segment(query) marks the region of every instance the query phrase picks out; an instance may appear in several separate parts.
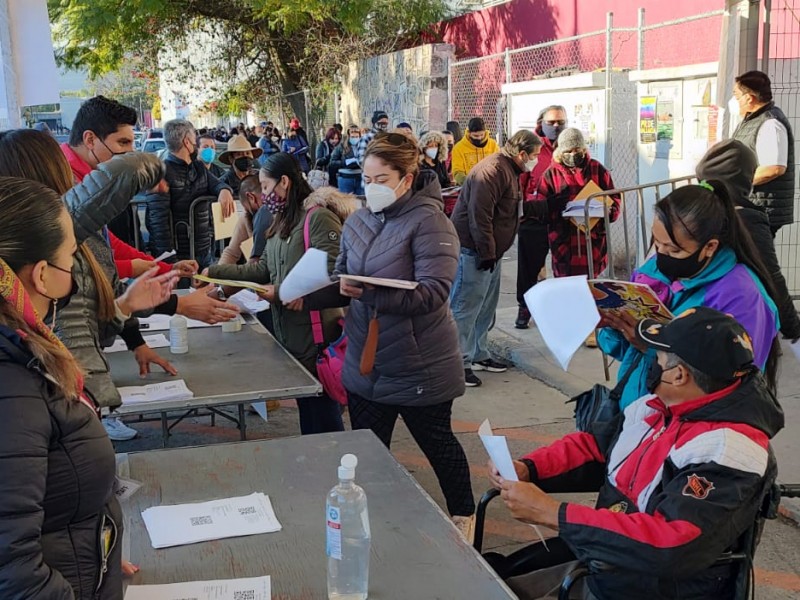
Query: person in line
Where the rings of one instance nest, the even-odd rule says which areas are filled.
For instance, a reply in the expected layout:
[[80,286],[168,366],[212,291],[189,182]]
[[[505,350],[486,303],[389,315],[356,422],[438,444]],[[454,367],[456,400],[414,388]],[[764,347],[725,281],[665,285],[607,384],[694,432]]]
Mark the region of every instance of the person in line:
[[[342,300],[335,287],[329,287],[307,297],[285,304],[281,301],[280,287],[284,279],[305,253],[304,230],[307,217],[310,236],[310,247],[325,251],[329,257],[329,270],[333,271],[334,262],[338,253],[342,224],[354,207],[350,199],[329,186],[313,192],[293,157],[285,153],[278,153],[269,158],[259,174],[262,191],[274,219],[267,233],[266,247],[258,262],[242,265],[213,265],[206,270],[211,277],[250,281],[267,285],[267,290],[263,295],[270,303],[276,339],[312,374],[316,373],[317,347],[314,342],[309,311],[320,309],[325,342],[330,344],[341,335]],[[344,430],[338,403],[324,393],[318,396],[297,399],[302,435]]]
[[242,180],[247,176],[255,173],[254,164],[254,160],[259,158],[262,152],[260,148],[251,146],[250,142],[243,136],[235,136],[229,140],[226,150],[220,154],[219,159],[221,163],[229,165],[229,169],[222,178],[222,182],[228,185],[231,189],[234,197],[239,197],[239,188]]
[[732,138],[741,141],[756,154],[759,163],[754,178],[751,200],[754,204],[765,208],[770,221],[773,237],[783,225],[791,224],[794,220],[795,176],[795,143],[791,125],[787,117],[774,103],[769,76],[759,71],[750,71],[736,77],[733,93],[743,119],[734,132]]
[[263,166],[268,156],[277,152],[280,152],[280,148],[278,145],[280,142],[280,137],[277,131],[270,122],[264,122],[263,132],[256,146],[263,151],[259,159],[259,165]]
[[[651,231],[655,254],[634,272],[632,281],[648,284],[666,307],[674,314],[679,314],[690,308],[706,306],[731,315],[743,325],[752,340],[756,365],[765,372],[767,382],[772,390],[776,389],[777,365],[780,352],[778,338],[778,317],[771,280],[735,207],[724,184],[714,180],[677,189],[655,204],[655,216]],[[598,343],[603,351],[620,361],[619,374],[632,373],[621,395],[620,405],[623,409],[647,392],[647,375],[652,364],[656,360],[655,353],[639,342],[635,334],[637,323],[630,317],[608,317],[598,335]]]
[[456,121],[448,121],[445,128],[452,135],[454,139],[454,143],[460,142],[463,137],[463,133],[460,124]]
[[[352,298],[347,318],[348,346],[342,374],[353,429],[371,429],[388,448],[396,421],[400,415],[434,469],[454,521],[468,540],[472,535],[474,504],[467,458],[452,430],[451,417],[453,400],[465,392],[461,373],[457,331],[448,306],[448,298],[458,265],[458,238],[452,225],[442,211],[441,189],[431,172],[419,172],[418,147],[401,134],[377,134],[364,159],[367,205],[345,222],[336,273],[417,281],[418,286],[412,290],[355,285],[342,278],[340,285],[342,295]],[[375,361],[368,373],[362,368],[367,346],[377,341],[377,351],[366,359]],[[377,319],[377,333],[370,323]]]
[[181,119],[174,119],[164,124],[164,136],[169,154],[165,160],[167,194],[157,193],[148,195],[147,202],[146,223],[150,236],[150,250],[156,256],[176,249],[178,260],[191,259],[193,250],[195,259],[202,269],[213,261],[213,237],[210,202],[203,203],[195,209],[193,237],[189,235],[191,205],[200,197],[215,197],[220,204],[224,218],[230,217],[235,211],[235,204],[230,186],[214,177],[197,158],[198,148],[195,129],[191,122]]
[[485,158],[499,152],[500,148],[495,140],[491,138],[482,118],[476,116],[469,121],[467,135],[455,144],[453,151],[452,166],[453,177],[457,185],[462,185],[467,176],[476,165]]
[[[134,151],[134,126],[137,122],[137,114],[135,110],[112,99],[99,95],[86,100],[80,107],[75,117],[68,142],[61,145],[68,158],[74,156],[80,160],[71,162],[79,162],[85,165],[80,176],[84,176],[100,164],[109,160],[115,155]],[[142,240],[136,237],[137,226],[133,212],[129,210],[123,212],[110,223],[108,228],[112,234],[130,246],[143,247]]]
[[359,166],[363,166],[364,161],[368,147],[371,142],[378,133],[388,131],[390,121],[386,112],[381,110],[377,110],[373,112],[371,120],[372,128],[367,131],[362,130],[361,134],[361,138],[355,150],[355,154],[358,161]]
[[450,186],[450,179],[446,164],[448,157],[447,143],[442,135],[436,132],[428,132],[419,140],[420,161],[421,169],[431,171],[436,175],[441,188],[445,189]]
[[396,125],[395,131],[404,135],[413,136],[414,132],[412,126],[407,122],[401,122]]
[[257,174],[251,174],[243,179],[240,186],[239,199],[244,209],[244,213],[238,220],[229,244],[224,249],[218,264],[237,264],[243,261],[259,260],[260,256],[246,256],[244,250],[245,242],[252,239],[254,230],[253,223],[254,217],[264,204],[261,193],[261,183]]
[[[560,134],[552,158],[552,163],[540,179],[535,201],[530,202],[533,214],[540,213],[547,224],[548,240],[554,277],[564,277],[587,274],[590,278],[596,278],[606,269],[608,261],[607,236],[605,220],[601,218],[595,221],[588,234],[591,240],[593,273],[589,273],[586,243],[586,227],[584,217],[566,218],[561,215],[568,203],[573,200],[590,181],[603,190],[615,189],[610,174],[600,162],[590,157],[583,135],[577,128],[567,128]],[[609,221],[614,222],[619,217],[621,196],[615,195],[601,198],[609,203]],[[586,346],[592,348],[597,347],[596,335],[593,331],[586,340]]]
[[317,144],[315,165],[317,169],[327,170],[329,175],[329,185],[333,187],[338,187],[336,174],[337,170],[332,167],[331,162],[332,156],[336,148],[340,146],[342,135],[336,128],[332,127],[328,129],[324,139]]
[[[3,176],[0,180],[0,298],[0,424],[0,493],[4,499],[0,511],[0,585],[4,598],[66,598],[78,600],[118,600],[122,598],[122,512],[113,492],[116,470],[114,450],[98,418],[93,402],[84,394],[82,367],[39,316],[57,317],[58,309],[68,302],[75,285],[72,275],[78,246],[69,214],[58,194],[40,183]],[[145,305],[127,304],[126,310],[138,310],[169,295],[169,288],[150,278],[141,289],[147,289]]]
[[356,152],[361,140],[361,133],[358,125],[350,125],[347,130],[347,134],[340,145],[334,150],[330,160],[330,167],[337,170],[337,185],[340,192],[363,196],[362,173]]
[[475,370],[499,373],[507,370],[507,365],[493,359],[487,347],[488,332],[493,322],[500,294],[501,263],[504,253],[512,246],[519,222],[519,204],[521,200],[519,175],[534,168],[542,145],[541,139],[531,131],[521,130],[512,136],[502,150],[476,165],[464,182],[451,218],[457,231],[461,247],[457,275],[451,291],[451,306],[459,334],[459,344],[463,359],[463,371],[467,387],[478,387],[483,382],[474,374]]
[[290,123],[286,139],[281,142],[281,152],[290,154],[296,159],[303,173],[307,175],[311,168],[308,152],[309,148],[308,138],[301,126],[300,122],[297,118],[293,118]]
[[[613,439],[584,432],[573,433],[514,462],[519,482],[505,481],[490,462],[489,475],[514,519],[555,529],[559,537],[548,541],[550,551],[562,559],[528,546],[509,557],[486,556],[521,599],[556,598],[561,580],[578,562],[590,565],[590,575],[578,583],[586,597],[602,600],[625,598],[734,598],[740,563],[714,565],[715,560],[731,547],[754,522],[778,468],[768,443],[785,424],[782,409],[754,362],[753,346],[746,330],[729,315],[704,307],[690,309],[666,325],[647,319],[636,327],[639,342],[658,354],[648,376],[649,393],[626,408],[616,421]],[[564,491],[600,491],[595,507],[558,501],[549,494]],[[522,573],[507,570],[520,558],[535,558],[537,553],[554,565],[540,570],[530,563]]]
[[223,178],[226,171],[215,162],[217,158],[216,149],[216,140],[211,134],[205,135],[200,135],[198,139],[199,147],[198,157],[212,175],[219,179]]
[[454,181],[452,173],[452,154],[454,147],[455,143],[455,139],[452,132],[445,130],[440,133],[444,136],[447,146],[447,158],[445,162],[450,182],[450,186],[454,185]]
[[518,235],[518,250],[516,296],[518,307],[518,313],[515,323],[515,329],[528,329],[531,316],[524,299],[524,294],[539,281],[545,266],[546,258],[550,250],[548,240],[548,232],[546,220],[536,213],[533,202],[537,199],[538,188],[543,174],[551,167],[558,137],[567,125],[567,111],[562,105],[551,105],[542,110],[537,121],[535,132],[540,138],[543,144],[536,166],[532,171],[522,174],[520,183],[523,190],[523,208]]
[[730,139],[718,143],[708,150],[696,167],[696,175],[701,180],[717,180],[724,183],[735,206],[738,216],[742,220],[769,275],[776,294],[776,302],[779,310],[780,330],[784,338],[794,342],[800,339],[800,319],[788,290],[776,253],[769,220],[765,210],[751,202],[752,182],[758,165],[756,156],[741,141]]

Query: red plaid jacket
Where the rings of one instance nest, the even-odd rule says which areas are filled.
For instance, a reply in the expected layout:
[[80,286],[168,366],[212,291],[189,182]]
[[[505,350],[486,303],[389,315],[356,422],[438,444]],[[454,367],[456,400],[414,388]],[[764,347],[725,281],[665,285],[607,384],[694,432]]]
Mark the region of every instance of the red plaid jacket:
[[[589,274],[585,235],[568,219],[563,218],[561,214],[569,201],[573,200],[588,182],[592,181],[604,190],[614,189],[614,184],[609,173],[601,163],[587,156],[587,160],[583,168],[572,169],[553,161],[551,166],[544,174],[540,180],[535,202],[541,203],[540,214],[546,214],[545,218],[548,224],[548,237],[552,258],[554,276],[559,277]],[[607,267],[607,239],[604,221],[601,220],[591,231],[593,270],[591,277],[597,277]],[[608,213],[612,222],[618,218],[620,210],[620,197],[616,195],[611,197],[613,203]]]

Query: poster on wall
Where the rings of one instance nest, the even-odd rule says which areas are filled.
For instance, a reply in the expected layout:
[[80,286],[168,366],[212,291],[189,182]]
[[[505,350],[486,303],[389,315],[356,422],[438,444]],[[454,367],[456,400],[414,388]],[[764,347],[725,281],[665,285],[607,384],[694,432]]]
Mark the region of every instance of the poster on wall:
[[657,141],[666,140],[670,141],[674,139],[674,127],[675,123],[674,112],[674,101],[670,100],[656,100]]
[[644,96],[640,98],[639,118],[640,124],[640,142],[643,144],[655,143],[657,138],[656,112],[657,100],[656,96]]

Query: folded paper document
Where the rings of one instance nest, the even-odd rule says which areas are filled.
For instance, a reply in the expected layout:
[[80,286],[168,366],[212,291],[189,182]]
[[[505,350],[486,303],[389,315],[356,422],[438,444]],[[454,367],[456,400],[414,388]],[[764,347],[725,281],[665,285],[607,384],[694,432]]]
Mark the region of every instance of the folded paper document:
[[168,381],[140,386],[131,386],[119,387],[118,391],[122,399],[122,403],[127,405],[161,401],[180,400],[185,400],[193,398],[193,392],[189,390],[183,379],[177,379]]

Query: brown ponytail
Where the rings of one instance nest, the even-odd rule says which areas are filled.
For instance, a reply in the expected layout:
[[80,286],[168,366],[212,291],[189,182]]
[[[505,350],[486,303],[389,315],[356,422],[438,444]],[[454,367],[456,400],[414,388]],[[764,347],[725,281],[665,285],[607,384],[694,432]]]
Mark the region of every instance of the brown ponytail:
[[79,252],[86,261],[89,267],[97,289],[98,315],[99,320],[106,323],[110,322],[116,317],[116,312],[114,291],[109,280],[94,254],[86,243],[79,245]]

